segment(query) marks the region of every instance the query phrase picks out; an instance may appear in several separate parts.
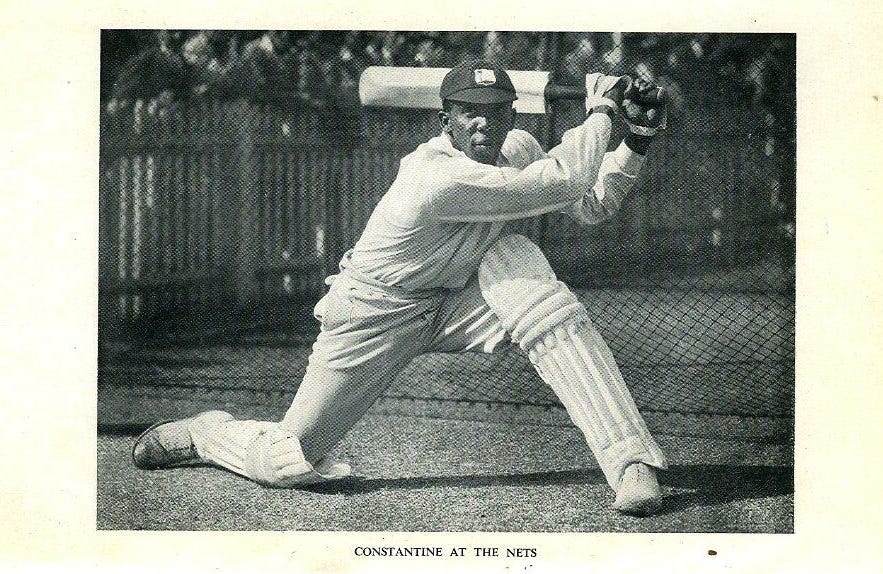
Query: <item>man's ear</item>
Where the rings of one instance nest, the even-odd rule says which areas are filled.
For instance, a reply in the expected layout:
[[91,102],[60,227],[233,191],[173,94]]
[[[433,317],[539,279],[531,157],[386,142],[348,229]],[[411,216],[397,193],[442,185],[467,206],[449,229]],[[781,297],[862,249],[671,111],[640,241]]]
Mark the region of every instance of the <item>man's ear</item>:
[[450,116],[449,112],[443,110],[438,112],[438,120],[443,132],[450,133]]

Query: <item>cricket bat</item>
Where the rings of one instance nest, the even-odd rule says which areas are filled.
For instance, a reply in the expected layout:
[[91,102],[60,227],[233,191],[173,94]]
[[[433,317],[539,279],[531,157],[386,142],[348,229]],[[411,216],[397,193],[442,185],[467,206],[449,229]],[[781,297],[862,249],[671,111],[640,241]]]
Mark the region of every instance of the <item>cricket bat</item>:
[[[361,104],[365,106],[428,109],[441,109],[442,103],[438,92],[448,68],[391,67],[371,66],[362,71],[359,82],[359,93]],[[585,85],[570,86],[550,84],[548,71],[533,71],[507,70],[519,97],[513,104],[518,113],[533,114],[545,114],[548,110],[548,104],[558,99],[583,100],[586,96]],[[666,96],[664,88],[657,88],[656,92],[640,95],[639,104],[658,105],[665,101]],[[637,94],[630,94],[634,99]]]

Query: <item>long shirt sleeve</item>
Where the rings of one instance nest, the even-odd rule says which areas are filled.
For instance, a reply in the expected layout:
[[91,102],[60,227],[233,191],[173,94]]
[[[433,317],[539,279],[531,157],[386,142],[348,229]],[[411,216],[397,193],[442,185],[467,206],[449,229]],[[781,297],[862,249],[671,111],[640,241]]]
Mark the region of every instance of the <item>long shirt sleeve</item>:
[[452,156],[441,171],[443,180],[424,199],[424,211],[429,221],[444,222],[488,222],[512,220],[562,210],[590,193],[596,180],[611,135],[611,119],[605,114],[592,114],[579,126],[565,132],[561,144],[549,151],[546,157],[530,164],[523,169],[485,165],[470,160],[463,154]]
[[645,160],[645,156],[640,155],[630,149],[625,143],[621,143],[615,151],[605,154],[598,173],[598,178],[590,193],[585,194],[577,201],[568,206],[563,212],[582,224],[587,225],[597,224],[610,218],[620,209],[622,201],[631,190]]
[[[600,167],[597,180],[590,193],[585,195],[561,211],[584,225],[596,224],[614,216],[621,206],[623,200],[632,188],[646,158],[632,150],[623,141],[615,151],[606,153]],[[520,130],[513,130],[503,146],[500,164],[523,169],[533,162],[546,157],[545,153],[532,135]]]
[[410,289],[461,288],[476,270],[488,248],[498,239],[508,221],[548,212],[565,212],[585,224],[599,221],[613,214],[632,185],[643,158],[624,146],[607,154],[611,125],[608,115],[592,114],[584,124],[566,133],[561,144],[546,154],[528,132],[514,130],[507,136],[499,166],[489,166],[472,161],[453,147],[445,134],[433,138],[402,159],[397,178],[375,208],[360,238],[342,265],[384,284]]

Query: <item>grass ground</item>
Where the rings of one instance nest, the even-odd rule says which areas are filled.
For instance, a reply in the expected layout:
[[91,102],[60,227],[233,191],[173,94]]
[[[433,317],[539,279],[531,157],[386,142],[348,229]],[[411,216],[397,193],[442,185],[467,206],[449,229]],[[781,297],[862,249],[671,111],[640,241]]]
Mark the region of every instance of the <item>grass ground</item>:
[[610,510],[612,495],[578,431],[569,425],[563,409],[548,408],[555,400],[523,358],[503,354],[490,357],[423,356],[392,384],[387,394],[338,446],[338,455],[353,465],[356,477],[308,490],[268,490],[235,475],[210,467],[144,472],[132,468],[129,455],[134,429],[160,419],[183,417],[210,408],[224,408],[240,418],[280,419],[292,398],[305,366],[310,337],[287,338],[307,326],[316,327],[305,307],[255,317],[254,341],[241,330],[227,342],[106,347],[99,356],[98,422],[106,432],[98,437],[98,527],[102,529],[250,530],[783,532],[793,531],[793,306],[786,298],[747,294],[604,291],[579,293],[622,364],[626,380],[672,465],[660,478],[668,496],[661,515],[643,519],[624,517]]
[[338,457],[353,464],[355,477],[305,490],[269,490],[231,473],[207,466],[143,472],[132,467],[128,452],[135,437],[122,432],[100,434],[97,455],[98,472],[97,523],[98,529],[214,530],[473,531],[730,532],[793,532],[793,450],[790,445],[658,435],[658,440],[669,456],[672,467],[660,475],[666,499],[661,514],[643,519],[623,516],[609,509],[613,497],[577,430],[573,427],[433,419],[369,413],[335,450]]

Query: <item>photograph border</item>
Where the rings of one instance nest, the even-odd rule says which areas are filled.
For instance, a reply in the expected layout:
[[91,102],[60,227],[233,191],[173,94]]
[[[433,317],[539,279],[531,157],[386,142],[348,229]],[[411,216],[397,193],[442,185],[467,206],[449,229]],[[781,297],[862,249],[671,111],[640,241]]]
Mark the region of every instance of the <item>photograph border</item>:
[[[431,7],[395,14],[368,3],[325,2],[313,13],[278,2],[255,5],[191,3],[185,9],[145,2],[124,6],[97,4],[48,10],[46,5],[2,8],[10,28],[7,40],[22,51],[6,66],[18,92],[4,113],[17,163],[8,170],[12,188],[31,191],[9,200],[8,257],[18,273],[8,286],[10,316],[17,328],[3,331],[13,364],[7,375],[21,386],[8,398],[9,420],[23,422],[9,429],[5,459],[17,462],[0,483],[10,493],[1,561],[29,566],[73,564],[99,571],[125,565],[134,570],[186,565],[188,569],[299,571],[413,571],[414,563],[359,561],[351,555],[353,546],[385,543],[467,545],[479,539],[489,545],[530,545],[541,551],[532,571],[654,567],[681,571],[777,571],[872,570],[881,566],[879,496],[875,483],[881,463],[865,449],[879,441],[879,429],[865,425],[881,407],[876,341],[882,340],[877,303],[883,299],[878,269],[880,198],[873,192],[880,177],[879,150],[867,138],[880,129],[880,69],[844,72],[844,62],[857,62],[857,54],[879,53],[880,7],[866,1],[847,6],[745,3],[739,5],[677,2],[653,8],[633,1],[603,8],[569,5],[559,12],[521,2],[487,4],[482,8],[450,1],[444,13]],[[97,285],[97,112],[99,29],[122,27],[323,29],[337,22],[346,29],[555,29],[707,31],[784,31],[798,33],[797,382],[795,476],[795,535],[657,535],[494,533],[227,533],[171,535],[95,531],[95,381]],[[422,571],[503,571],[512,564],[462,563],[419,563]],[[50,31],[57,49],[51,55],[34,49],[34,31]],[[50,461],[53,472],[34,473],[33,460]],[[36,206],[42,209],[38,227],[27,217]],[[48,277],[42,263],[49,256],[56,265]],[[40,429],[37,441],[27,430]]]

